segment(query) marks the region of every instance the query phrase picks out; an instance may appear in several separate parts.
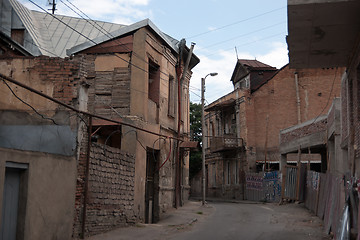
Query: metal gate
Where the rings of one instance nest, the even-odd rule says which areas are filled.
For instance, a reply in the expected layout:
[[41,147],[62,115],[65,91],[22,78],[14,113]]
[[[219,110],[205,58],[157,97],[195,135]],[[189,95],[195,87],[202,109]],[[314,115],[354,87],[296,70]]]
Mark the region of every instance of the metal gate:
[[305,166],[299,166],[301,167],[296,166],[286,165],[283,174],[282,198],[282,199],[286,199],[299,201],[303,201],[304,199],[304,192],[305,182],[306,170]]

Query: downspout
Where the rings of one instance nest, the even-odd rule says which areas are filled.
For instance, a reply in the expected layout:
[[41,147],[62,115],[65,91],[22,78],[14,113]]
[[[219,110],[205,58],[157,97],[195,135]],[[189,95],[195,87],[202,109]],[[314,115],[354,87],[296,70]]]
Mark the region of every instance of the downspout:
[[[186,43],[185,39],[182,39],[179,44],[179,51],[178,62],[176,68],[176,72],[178,84],[178,122],[177,137],[181,136],[180,135],[181,114],[181,104],[180,97],[181,91],[180,89],[181,85],[180,81],[182,72],[182,67],[181,69],[183,51],[185,47]],[[178,207],[179,197],[179,189],[178,184],[179,180],[179,173],[178,169],[179,163],[179,157],[180,142],[178,138],[176,142],[175,159],[175,184],[174,182],[175,188],[174,207],[176,208]]]
[[[182,117],[181,110],[181,84],[184,82],[191,58],[193,50],[195,44],[193,43],[192,42],[187,59],[185,63],[184,68],[181,74],[180,75],[178,70],[178,124],[177,133],[178,141],[177,139],[176,160],[176,177],[175,198],[175,205],[176,209],[180,204],[180,206],[182,205],[181,198],[181,183],[180,179],[181,175],[180,151],[180,140],[181,118]],[[179,56],[180,61],[178,66],[180,69],[182,55],[186,42],[183,38],[180,42],[179,50],[180,58]]]
[[301,122],[301,105],[299,91],[298,77],[298,73],[296,71],[294,74],[295,87],[296,91],[297,107],[297,119],[299,125]]

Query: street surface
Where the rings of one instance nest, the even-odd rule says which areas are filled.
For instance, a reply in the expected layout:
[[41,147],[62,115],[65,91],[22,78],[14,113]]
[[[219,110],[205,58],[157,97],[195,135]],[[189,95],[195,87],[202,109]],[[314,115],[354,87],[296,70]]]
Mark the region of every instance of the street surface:
[[121,228],[108,233],[95,236],[87,239],[92,240],[145,239],[172,239],[177,240],[194,239],[198,240],[225,239],[258,240],[321,240],[330,239],[323,231],[320,219],[312,214],[300,204],[290,204],[280,205],[272,203],[261,203],[245,202],[235,203],[213,202],[207,204],[207,206],[201,206],[201,202],[194,202],[190,201],[185,206],[167,213],[159,223],[155,224],[138,224],[133,227]]
[[179,240],[184,239],[195,239],[199,240],[206,239],[228,239],[255,240],[261,239],[272,240],[282,240],[327,239],[325,234],[322,233],[322,228],[321,221],[315,216],[314,216],[301,206],[296,204],[289,204],[280,206],[276,204],[245,204],[223,203],[212,203],[216,211],[204,222],[194,226],[191,232],[184,232],[177,235],[173,239]]

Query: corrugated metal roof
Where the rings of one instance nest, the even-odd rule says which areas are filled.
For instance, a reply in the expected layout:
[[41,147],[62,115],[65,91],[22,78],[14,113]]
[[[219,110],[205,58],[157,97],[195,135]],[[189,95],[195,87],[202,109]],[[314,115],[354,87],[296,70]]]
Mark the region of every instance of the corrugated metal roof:
[[[105,37],[108,32],[114,32],[126,26],[124,25],[99,21],[92,21],[73,17],[58,15],[56,14],[53,16],[47,13],[30,10],[15,0],[8,0],[19,17],[35,43],[39,48],[42,55],[66,57],[66,50],[83,43],[89,41],[89,40],[81,35],[82,34],[86,36],[90,39],[94,39],[104,35]],[[110,39],[110,35],[105,38]]]
[[[127,26],[123,26],[123,27],[113,32],[111,32],[111,36],[117,37],[136,30],[143,27],[147,26],[149,27],[166,42],[168,46],[172,48],[175,52],[178,52],[178,47],[177,45],[178,41],[170,37],[159,30],[154,23],[152,23],[150,19],[145,19],[143,20],[138,22]],[[71,48],[67,51],[67,54],[70,55],[79,52],[95,45],[95,43],[100,43],[110,39],[107,36],[102,35],[98,37],[93,39],[93,41],[86,41],[78,45]],[[195,57],[195,55],[192,56]]]
[[[143,27],[147,27],[160,37],[171,50],[179,53],[178,45],[179,41],[162,32],[148,19],[146,19],[130,25],[125,25],[100,21],[88,20],[85,19],[36,11],[28,9],[16,0],[8,0],[12,8],[18,16],[28,33],[30,41],[26,41],[24,47],[34,56],[41,55],[65,57],[106,41],[137,30]],[[197,56],[193,54],[190,64],[193,67],[200,61]],[[189,50],[186,46],[185,52]],[[6,12],[10,16],[10,11]]]
[[[33,10],[30,10],[16,0],[9,0],[12,7],[18,16],[34,42],[34,44],[38,47],[41,54],[49,56],[67,57],[67,51],[71,54],[83,50],[87,48],[121,35],[136,30],[141,27],[148,26],[157,34],[176,52],[178,52],[178,43],[179,41],[162,32],[148,19],[143,20],[128,26],[120,24],[99,21],[89,20],[73,17],[54,14],[54,15]],[[33,51],[33,55],[38,55],[38,54]]]
[[[42,47],[50,46],[53,53],[58,56],[62,57],[66,57],[66,50],[83,43],[89,41],[87,38],[94,39],[101,36],[105,36],[108,40],[112,37],[105,35],[109,32],[125,27],[125,25],[123,25],[112,23],[108,23],[100,21],[91,21],[79,18],[72,17],[59,15],[55,15],[56,18],[46,13],[32,11],[33,16],[41,23],[39,27],[40,37],[47,38],[43,40],[46,45]],[[83,36],[88,36],[86,38]]]

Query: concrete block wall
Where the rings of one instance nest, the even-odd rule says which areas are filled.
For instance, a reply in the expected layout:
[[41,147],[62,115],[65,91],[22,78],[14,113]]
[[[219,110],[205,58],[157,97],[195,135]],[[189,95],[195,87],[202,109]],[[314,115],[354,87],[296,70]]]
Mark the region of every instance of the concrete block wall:
[[[95,235],[101,233],[120,227],[126,226],[130,224],[134,224],[136,220],[134,209],[134,188],[135,166],[135,156],[124,152],[119,149],[93,143],[91,147],[89,171],[88,196],[85,225],[85,236]],[[75,208],[76,212],[73,236],[74,238],[81,236],[82,229],[83,197],[85,178],[85,159],[83,154],[79,162],[79,172],[77,180],[78,184],[77,188]]]
[[280,144],[286,143],[312,134],[317,132],[326,131],[327,127],[327,118],[323,119],[324,120],[314,122],[304,126],[298,128],[291,131],[288,131],[281,133],[280,140]]

